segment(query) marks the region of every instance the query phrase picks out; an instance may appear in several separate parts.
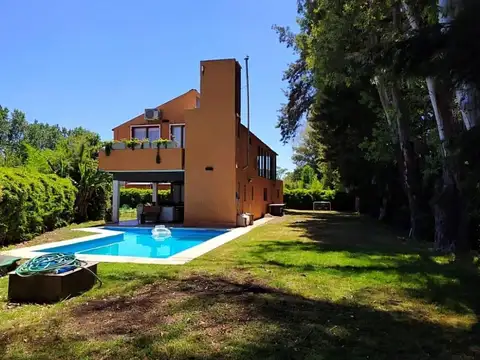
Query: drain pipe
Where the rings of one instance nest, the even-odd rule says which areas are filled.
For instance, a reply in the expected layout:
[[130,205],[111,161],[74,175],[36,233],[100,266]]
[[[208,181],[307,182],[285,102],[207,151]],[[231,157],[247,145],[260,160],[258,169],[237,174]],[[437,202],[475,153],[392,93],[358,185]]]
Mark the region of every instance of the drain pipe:
[[250,140],[250,107],[249,86],[249,73],[248,64],[249,56],[247,55],[244,60],[245,60],[246,78],[246,82],[247,102],[247,153],[247,163],[245,167],[242,169],[246,170],[249,166]]

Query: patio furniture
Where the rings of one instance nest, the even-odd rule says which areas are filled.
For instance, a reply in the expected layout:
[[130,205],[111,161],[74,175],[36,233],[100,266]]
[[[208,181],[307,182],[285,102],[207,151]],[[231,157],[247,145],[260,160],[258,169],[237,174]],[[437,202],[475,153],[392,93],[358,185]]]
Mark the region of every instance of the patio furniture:
[[160,206],[152,205],[153,206],[143,205],[143,210],[140,216],[140,223],[144,225],[147,221],[158,222],[160,221],[160,218],[162,209]]
[[136,215],[137,223],[140,224],[141,220],[141,215],[143,214],[144,206],[143,204],[138,204],[136,208]]
[[313,210],[327,210],[331,211],[331,202],[327,201],[314,201],[313,204]]

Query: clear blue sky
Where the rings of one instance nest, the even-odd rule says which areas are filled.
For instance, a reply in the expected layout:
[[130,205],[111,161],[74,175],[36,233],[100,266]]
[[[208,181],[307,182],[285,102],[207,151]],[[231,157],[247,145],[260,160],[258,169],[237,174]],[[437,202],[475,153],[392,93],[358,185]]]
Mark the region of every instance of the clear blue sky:
[[[241,63],[247,53],[250,57],[251,130],[279,153],[279,166],[291,168],[291,145],[282,146],[279,131],[275,127],[278,109],[285,100],[281,89],[287,86],[281,81],[283,69],[295,58],[291,50],[280,44],[271,26],[275,24],[295,26],[296,0],[222,0],[184,1],[142,0],[131,1],[83,0],[74,1],[58,0],[41,1],[35,0],[1,0],[0,42],[2,49],[0,60],[0,105],[25,111],[29,121],[37,120],[67,127],[81,126],[97,132],[106,140],[112,137],[111,128],[142,112],[144,108],[158,105],[192,88],[199,89],[199,60],[236,57]],[[245,92],[243,92],[242,119],[246,119]]]

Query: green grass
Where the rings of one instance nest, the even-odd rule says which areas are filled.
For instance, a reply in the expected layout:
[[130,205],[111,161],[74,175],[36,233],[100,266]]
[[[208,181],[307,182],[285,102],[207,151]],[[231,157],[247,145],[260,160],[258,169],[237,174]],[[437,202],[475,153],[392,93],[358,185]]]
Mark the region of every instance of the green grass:
[[46,306],[37,305],[9,306],[6,302],[7,278],[0,279],[0,358],[8,359],[314,359],[480,359],[480,293],[478,269],[451,263],[450,259],[432,254],[425,246],[406,243],[375,221],[353,215],[332,213],[296,212],[257,228],[245,235],[183,266],[162,266],[123,264],[101,264],[98,271],[105,285],[58,304]]

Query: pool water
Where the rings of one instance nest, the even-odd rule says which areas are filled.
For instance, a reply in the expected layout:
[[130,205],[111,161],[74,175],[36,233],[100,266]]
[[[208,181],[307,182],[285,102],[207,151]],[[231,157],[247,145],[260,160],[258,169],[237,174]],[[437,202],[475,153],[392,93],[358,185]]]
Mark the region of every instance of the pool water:
[[224,234],[229,230],[221,229],[199,229],[171,228],[171,237],[163,239],[157,239],[151,236],[151,228],[104,227],[104,229],[118,231],[122,231],[123,234],[107,236],[98,239],[61,246],[38,250],[42,252],[55,252],[118,256],[140,257],[153,258],[167,258],[178,253],[198,245],[217,236]]

